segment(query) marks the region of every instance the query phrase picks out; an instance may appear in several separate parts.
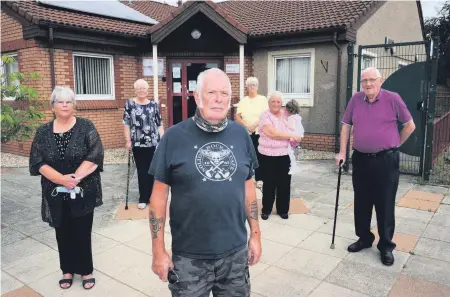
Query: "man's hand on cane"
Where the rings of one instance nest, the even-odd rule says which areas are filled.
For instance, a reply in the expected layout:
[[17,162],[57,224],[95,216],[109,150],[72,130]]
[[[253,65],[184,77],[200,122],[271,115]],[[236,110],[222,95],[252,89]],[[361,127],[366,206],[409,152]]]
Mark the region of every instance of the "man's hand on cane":
[[[335,159],[336,161],[336,165],[339,166],[343,165],[345,163],[346,159],[346,153],[344,152],[340,152],[340,153],[336,155]],[[340,161],[342,160],[342,162],[340,165]]]

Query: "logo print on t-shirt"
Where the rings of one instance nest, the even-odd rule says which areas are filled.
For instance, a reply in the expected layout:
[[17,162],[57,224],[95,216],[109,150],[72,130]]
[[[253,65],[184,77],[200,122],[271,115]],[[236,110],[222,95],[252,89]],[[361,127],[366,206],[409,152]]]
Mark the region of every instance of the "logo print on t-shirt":
[[204,176],[204,182],[207,178],[212,181],[222,181],[227,180],[231,181],[232,177],[236,170],[236,159],[233,153],[230,148],[223,144],[219,142],[212,142],[204,145],[199,149],[196,155],[195,160],[196,167],[200,173]]

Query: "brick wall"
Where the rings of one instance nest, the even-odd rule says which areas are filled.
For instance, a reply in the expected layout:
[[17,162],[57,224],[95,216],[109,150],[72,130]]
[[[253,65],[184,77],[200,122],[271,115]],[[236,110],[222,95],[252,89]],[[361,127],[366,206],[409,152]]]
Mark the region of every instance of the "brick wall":
[[[240,93],[240,75],[239,73],[237,74],[227,74],[230,79],[232,87],[232,96],[233,100],[232,104],[238,103],[240,99],[239,97]],[[244,96],[246,95],[245,82],[248,77],[253,75],[252,68],[252,57],[247,55],[244,59]],[[232,56],[225,56],[224,59],[224,68],[226,64],[239,64],[239,57],[238,55],[234,55]]]
[[48,50],[44,48],[37,47],[23,49],[18,51],[18,55],[19,71],[25,73],[35,72],[40,74],[40,79],[33,81],[31,81],[28,85],[34,88],[38,91],[39,97],[42,100],[49,100],[52,91],[51,86],[50,63],[50,58]]
[[14,19],[4,12],[2,10],[1,15],[1,41],[3,42],[7,41],[11,41],[23,39],[22,25]]

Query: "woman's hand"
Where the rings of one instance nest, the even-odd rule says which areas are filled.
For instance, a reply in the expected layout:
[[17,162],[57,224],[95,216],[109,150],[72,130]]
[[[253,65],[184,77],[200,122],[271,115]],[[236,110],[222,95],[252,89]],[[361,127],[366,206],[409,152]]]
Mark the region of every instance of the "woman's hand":
[[64,175],[60,178],[59,183],[60,184],[70,190],[76,187],[79,182],[79,180],[73,177],[73,174],[67,174],[69,175]]

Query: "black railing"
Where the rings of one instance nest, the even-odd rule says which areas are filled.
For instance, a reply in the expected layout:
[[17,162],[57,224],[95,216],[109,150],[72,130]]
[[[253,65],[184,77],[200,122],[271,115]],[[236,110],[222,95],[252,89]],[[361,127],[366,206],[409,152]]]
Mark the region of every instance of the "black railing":
[[436,93],[435,116],[433,133],[432,154],[432,168],[430,178],[431,181],[437,183],[450,184],[450,93]]

